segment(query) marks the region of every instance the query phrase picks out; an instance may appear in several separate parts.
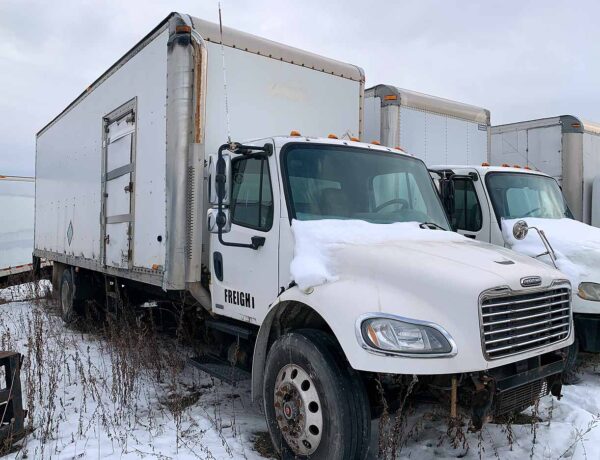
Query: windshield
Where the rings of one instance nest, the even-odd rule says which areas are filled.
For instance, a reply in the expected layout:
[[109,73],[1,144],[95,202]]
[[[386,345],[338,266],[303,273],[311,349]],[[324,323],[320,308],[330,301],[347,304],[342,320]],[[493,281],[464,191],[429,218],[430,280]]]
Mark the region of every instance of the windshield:
[[494,209],[499,221],[503,219],[514,219],[528,217],[549,218],[556,219],[565,217],[569,218],[573,217],[565,201],[557,182],[552,177],[521,173],[500,173],[491,173],[486,176],[486,181]]
[[433,223],[445,229],[450,227],[425,165],[422,161],[397,153],[377,151],[353,147],[312,144],[290,144],[284,152],[282,163],[287,182],[288,200],[292,217],[301,220],[330,219],[357,219],[375,223],[387,223],[416,221]]

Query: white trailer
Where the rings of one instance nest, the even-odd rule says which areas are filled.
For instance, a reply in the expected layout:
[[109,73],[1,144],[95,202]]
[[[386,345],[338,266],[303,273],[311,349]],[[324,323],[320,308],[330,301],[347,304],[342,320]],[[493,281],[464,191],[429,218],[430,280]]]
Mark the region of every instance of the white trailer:
[[3,282],[13,275],[29,272],[32,268],[32,258],[34,237],[34,205],[35,183],[34,178],[28,177],[0,175],[0,282]]
[[[359,68],[226,28],[221,39],[218,26],[174,12],[37,134],[35,256],[54,261],[54,277],[64,320],[71,321],[85,300],[95,295],[110,307],[125,297],[141,302],[173,300],[194,307],[216,351],[193,361],[201,368],[225,380],[249,376],[254,398],[262,399],[273,445],[285,455],[319,459],[366,458],[369,446],[371,416],[380,413],[381,388],[387,398],[395,398],[398,383],[409,385],[418,374],[420,385],[466,392],[473,398],[473,424],[479,427],[488,412],[503,413],[520,409],[548,391],[559,395],[563,349],[571,344],[570,286],[561,273],[529,258],[467,240],[449,231],[447,220],[424,163],[398,150],[334,137],[361,137],[364,74]],[[558,328],[551,333],[528,322],[529,314],[547,294],[556,297]],[[505,324],[519,325],[520,335]],[[223,56],[227,73],[225,94]]]
[[489,148],[490,112],[486,109],[463,103],[404,89],[389,85],[380,84],[365,91],[365,141],[379,141],[383,145],[394,147],[398,146],[428,164],[477,164],[488,160]]
[[491,164],[526,165],[543,172],[555,178],[561,187],[575,218],[587,224],[600,226],[600,185],[593,186],[600,178],[600,124],[589,122],[571,115],[565,115],[554,117],[495,126],[491,130]]

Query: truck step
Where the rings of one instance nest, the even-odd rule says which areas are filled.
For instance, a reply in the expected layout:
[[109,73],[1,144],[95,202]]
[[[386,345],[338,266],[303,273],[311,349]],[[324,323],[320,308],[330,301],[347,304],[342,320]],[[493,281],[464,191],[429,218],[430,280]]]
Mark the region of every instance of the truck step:
[[207,327],[216,330],[232,335],[240,339],[247,340],[257,335],[255,329],[250,328],[222,321],[210,320],[206,320],[205,323]]
[[218,379],[235,386],[239,383],[251,379],[251,373],[243,369],[233,366],[228,362],[217,357],[209,355],[203,355],[197,357],[189,358],[189,364],[201,370]]

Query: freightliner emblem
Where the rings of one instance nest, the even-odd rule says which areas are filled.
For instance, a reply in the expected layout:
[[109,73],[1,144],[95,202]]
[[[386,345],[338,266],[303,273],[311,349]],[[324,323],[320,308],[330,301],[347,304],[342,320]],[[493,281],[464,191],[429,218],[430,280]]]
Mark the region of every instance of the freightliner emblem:
[[541,277],[537,276],[533,276],[529,277],[525,277],[520,280],[521,286],[524,287],[531,287],[540,286],[541,284]]

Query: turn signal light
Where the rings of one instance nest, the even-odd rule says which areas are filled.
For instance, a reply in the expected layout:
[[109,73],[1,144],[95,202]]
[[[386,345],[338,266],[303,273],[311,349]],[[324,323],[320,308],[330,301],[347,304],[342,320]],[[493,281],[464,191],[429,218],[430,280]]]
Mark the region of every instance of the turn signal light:
[[338,137],[334,134],[329,134],[328,137],[330,139],[338,139]]
[[190,26],[186,25],[179,25],[177,26],[176,27],[176,33],[191,33],[192,29]]
[[296,130],[292,130],[290,133],[290,137],[300,137],[301,135],[301,133],[300,132]]
[[385,95],[384,98],[384,100],[397,100],[397,95]]

